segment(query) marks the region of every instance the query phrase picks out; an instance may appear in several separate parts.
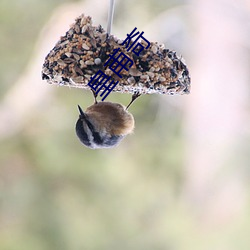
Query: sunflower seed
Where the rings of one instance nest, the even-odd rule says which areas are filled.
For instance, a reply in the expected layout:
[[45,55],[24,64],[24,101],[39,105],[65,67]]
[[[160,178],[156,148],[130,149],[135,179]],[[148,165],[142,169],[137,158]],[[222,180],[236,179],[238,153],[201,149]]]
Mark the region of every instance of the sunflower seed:
[[84,64],[89,65],[94,65],[94,62],[90,60],[88,60],[84,62],[86,63]]
[[83,42],[82,47],[83,49],[88,50],[90,49],[88,45],[84,43]]
[[129,74],[131,74],[133,76],[141,76],[142,74],[143,73],[138,70],[134,68],[130,68],[129,70]]

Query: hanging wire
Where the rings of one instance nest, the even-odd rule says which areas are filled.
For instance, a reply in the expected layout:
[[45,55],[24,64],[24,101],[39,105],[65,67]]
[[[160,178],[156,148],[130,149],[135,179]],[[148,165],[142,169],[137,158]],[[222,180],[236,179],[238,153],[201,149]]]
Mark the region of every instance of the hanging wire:
[[108,16],[107,32],[109,34],[111,34],[112,27],[113,17],[114,12],[115,0],[110,0],[110,2]]

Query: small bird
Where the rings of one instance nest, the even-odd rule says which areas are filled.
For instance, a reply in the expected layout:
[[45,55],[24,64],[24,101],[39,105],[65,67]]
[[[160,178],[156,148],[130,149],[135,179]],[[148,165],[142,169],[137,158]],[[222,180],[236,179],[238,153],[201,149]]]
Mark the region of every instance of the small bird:
[[127,135],[132,133],[134,128],[134,119],[131,113],[127,111],[128,107],[132,104],[132,102],[140,95],[137,93],[132,96],[132,99],[126,109],[123,105],[117,103],[107,102],[97,102],[95,93],[94,95],[95,99],[95,103],[91,106],[87,108],[85,113],[79,105],[78,106],[79,112],[80,114],[75,127],[77,136],[84,145],[92,149],[105,148],[110,148],[118,145],[121,140]]

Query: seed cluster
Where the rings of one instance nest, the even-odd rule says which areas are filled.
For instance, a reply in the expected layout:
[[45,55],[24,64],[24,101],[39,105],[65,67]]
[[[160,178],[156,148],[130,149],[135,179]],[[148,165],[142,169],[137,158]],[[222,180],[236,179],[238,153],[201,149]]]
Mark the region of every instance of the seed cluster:
[[[175,52],[164,48],[164,45],[159,45],[152,41],[149,48],[142,51],[138,56],[131,51],[127,52],[125,45],[122,45],[123,41],[117,38],[112,35],[108,35],[100,25],[98,27],[92,26],[92,22],[91,17],[82,15],[75,20],[75,22],[67,32],[65,36],[61,37],[55,46],[46,57],[43,65],[42,74],[42,79],[54,84],[89,89],[88,83],[91,77],[99,70],[103,71],[107,75],[112,77],[112,79],[119,82],[113,90],[114,92],[131,93],[139,92],[141,94],[150,94],[154,93],[165,94],[188,94],[190,90],[190,79],[188,69],[184,62],[182,57],[177,56]],[[113,53],[113,49],[120,48],[119,53],[122,52],[133,61],[133,65],[127,72],[124,68],[121,72],[122,78],[118,77],[108,66],[104,66],[105,62],[109,59],[109,55]],[[142,40],[140,43],[146,47],[147,44]]]

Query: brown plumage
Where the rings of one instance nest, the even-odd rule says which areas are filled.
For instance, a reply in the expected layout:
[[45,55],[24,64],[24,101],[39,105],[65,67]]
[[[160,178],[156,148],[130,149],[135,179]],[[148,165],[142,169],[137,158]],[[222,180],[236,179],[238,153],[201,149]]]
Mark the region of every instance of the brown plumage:
[[[123,105],[117,103],[105,102],[96,102],[92,106],[88,107],[85,112],[84,112],[78,104],[79,113],[79,117],[76,124],[76,133],[80,141],[87,147],[92,149],[103,148],[110,148],[118,145],[122,139],[133,131],[134,127],[134,118],[127,110]],[[132,103],[134,99],[130,102]]]
[[102,132],[106,131],[108,133],[112,135],[126,135],[132,133],[134,128],[134,119],[132,115],[127,111],[123,105],[117,103],[107,102],[100,102],[95,104],[94,104],[86,109],[85,113],[96,129],[97,131]]

